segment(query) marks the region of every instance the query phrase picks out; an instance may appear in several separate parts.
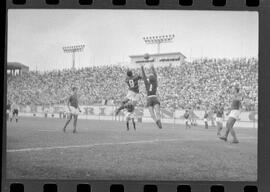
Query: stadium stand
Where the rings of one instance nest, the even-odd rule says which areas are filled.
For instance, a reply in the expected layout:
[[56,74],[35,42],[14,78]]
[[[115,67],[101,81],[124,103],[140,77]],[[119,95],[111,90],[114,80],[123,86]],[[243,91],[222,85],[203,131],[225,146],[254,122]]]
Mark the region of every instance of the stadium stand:
[[[185,63],[179,66],[175,66],[157,67],[158,78],[158,92],[162,107],[170,109],[176,108],[179,109],[184,109],[191,106],[196,109],[202,109],[207,106],[211,106],[221,101],[229,105],[228,89],[231,85],[238,84],[244,96],[243,109],[247,111],[255,110],[258,100],[258,60],[254,58],[244,58],[240,59],[200,59]],[[79,100],[81,105],[92,105],[104,102],[104,100],[109,103],[119,104],[126,94],[127,90],[127,86],[125,83],[125,79],[127,68],[120,66],[98,66],[73,70],[67,70],[44,72],[35,72],[31,71],[18,76],[7,76],[8,87],[7,94],[8,99],[14,101],[20,105],[45,105],[64,104],[70,93],[70,88],[76,85],[79,89],[78,94],[80,96]],[[145,88],[142,81],[140,87],[141,92],[145,95]],[[140,74],[139,68],[133,72]]]

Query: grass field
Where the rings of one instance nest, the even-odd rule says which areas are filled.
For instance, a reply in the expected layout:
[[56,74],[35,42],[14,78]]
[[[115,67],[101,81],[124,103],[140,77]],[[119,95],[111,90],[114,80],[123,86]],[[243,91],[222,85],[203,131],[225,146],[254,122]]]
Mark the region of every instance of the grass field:
[[236,129],[240,142],[239,144],[232,144],[221,141],[216,137],[216,128],[211,128],[207,130],[199,126],[188,130],[182,125],[173,126],[169,124],[164,124],[163,129],[159,130],[154,123],[143,123],[137,124],[137,130],[126,131],[124,122],[89,120],[78,120],[78,134],[72,134],[72,124],[69,125],[66,133],[61,132],[66,119],[51,119],[28,117],[20,118],[19,123],[11,122],[7,122],[7,179],[60,179],[123,180],[201,180],[224,181],[255,181],[257,178],[257,129]]

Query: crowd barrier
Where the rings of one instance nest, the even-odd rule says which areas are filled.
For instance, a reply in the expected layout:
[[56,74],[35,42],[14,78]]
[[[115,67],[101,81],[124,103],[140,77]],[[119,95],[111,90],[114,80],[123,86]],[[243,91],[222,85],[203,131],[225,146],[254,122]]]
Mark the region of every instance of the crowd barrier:
[[[115,117],[115,111],[118,106],[96,105],[91,106],[80,106],[81,112],[78,118],[81,119],[109,120],[124,121],[124,113],[122,110],[119,115],[120,116]],[[68,110],[67,106],[61,105],[56,105],[52,106],[20,106],[20,116],[30,116],[50,118],[66,118],[67,116]],[[172,110],[161,108],[161,113],[162,121],[167,123],[180,124],[184,124],[184,116],[185,110],[178,109],[176,110]],[[238,126],[243,127],[257,128],[258,114],[256,111],[251,111],[249,112],[241,112],[241,113],[237,122]],[[141,107],[137,107],[135,111],[136,117],[137,122],[152,122],[152,120],[148,109]],[[203,119],[204,115],[204,111],[200,110],[195,110],[192,116],[196,120],[197,124],[204,124]],[[211,124],[215,125],[213,114],[210,114],[208,119]],[[224,122],[229,118],[225,115]]]

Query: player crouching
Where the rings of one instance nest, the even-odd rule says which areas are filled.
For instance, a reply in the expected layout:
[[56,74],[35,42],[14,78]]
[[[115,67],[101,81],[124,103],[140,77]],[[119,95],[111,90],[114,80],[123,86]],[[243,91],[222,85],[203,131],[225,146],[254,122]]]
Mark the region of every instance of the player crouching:
[[129,131],[129,123],[130,119],[132,121],[134,130],[136,130],[136,126],[134,118],[134,114],[135,108],[134,101],[130,100],[129,99],[127,103],[126,103],[117,110],[116,115],[118,115],[121,110],[125,109],[127,110],[126,113],[125,117],[126,121],[127,131]]
[[78,115],[81,111],[78,104],[77,92],[77,88],[75,87],[72,88],[73,94],[69,97],[68,102],[67,106],[68,104],[69,114],[70,114],[65,125],[63,129],[63,132],[67,131],[66,130],[67,125],[69,124],[73,116],[74,120],[73,125],[74,130],[73,128],[73,133],[74,133],[78,132],[76,131],[77,121]]

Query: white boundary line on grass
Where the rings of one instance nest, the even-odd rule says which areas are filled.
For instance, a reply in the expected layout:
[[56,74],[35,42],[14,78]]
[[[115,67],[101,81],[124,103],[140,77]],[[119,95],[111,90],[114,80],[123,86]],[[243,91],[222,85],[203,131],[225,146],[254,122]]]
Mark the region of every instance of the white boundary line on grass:
[[[27,148],[21,149],[8,149],[7,152],[9,153],[20,152],[39,151],[47,150],[60,149],[80,148],[89,148],[97,146],[106,146],[119,145],[138,144],[154,143],[161,142],[165,142],[184,141],[198,141],[202,139],[194,139],[188,138],[190,139],[182,138],[175,138],[173,139],[160,139],[148,140],[130,141],[116,143],[112,142],[104,143],[97,143],[85,145],[78,145],[62,146],[44,147]],[[257,138],[255,137],[241,137],[240,140],[254,140]],[[218,138],[213,138],[216,140],[218,140]]]
[[154,143],[157,142],[165,142],[174,141],[183,140],[181,139],[157,139],[153,140],[149,140],[133,141],[123,142],[115,143],[111,142],[107,143],[97,143],[86,145],[78,145],[62,146],[44,147],[27,148],[21,149],[10,149],[6,151],[10,153],[15,152],[19,152],[36,151],[50,150],[55,149],[61,149],[78,148],[90,148],[96,146],[102,146],[119,145],[136,144]]

